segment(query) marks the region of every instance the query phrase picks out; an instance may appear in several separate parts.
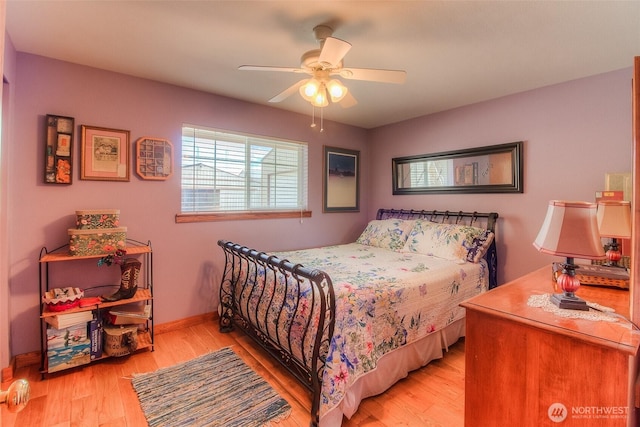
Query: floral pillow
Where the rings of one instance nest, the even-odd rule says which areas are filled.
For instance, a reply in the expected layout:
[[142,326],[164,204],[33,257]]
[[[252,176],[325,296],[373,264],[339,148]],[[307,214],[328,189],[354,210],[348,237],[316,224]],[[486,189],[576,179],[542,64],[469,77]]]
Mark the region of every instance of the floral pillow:
[[398,251],[401,250],[404,246],[410,231],[411,231],[415,222],[414,220],[392,219],[387,219],[383,220],[374,220],[370,221],[366,228],[356,241],[355,243]]
[[429,221],[417,220],[402,251],[420,253],[457,261],[468,261],[476,263],[480,261],[493,241],[494,233],[481,228],[463,225],[434,223]]
[[467,260],[474,263],[478,263],[485,255],[488,249],[493,242],[495,237],[494,233],[488,230],[482,230],[482,233],[475,237],[468,251],[467,256]]

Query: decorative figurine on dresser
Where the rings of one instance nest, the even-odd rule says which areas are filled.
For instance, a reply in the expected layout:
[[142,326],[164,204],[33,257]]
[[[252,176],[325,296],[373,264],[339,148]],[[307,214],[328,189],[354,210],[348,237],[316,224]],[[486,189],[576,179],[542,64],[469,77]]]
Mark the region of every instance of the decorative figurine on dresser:
[[[76,211],[76,228],[68,229],[68,243],[51,251],[44,246],[40,252],[41,334],[42,357],[41,362],[42,375],[89,363],[106,357],[123,356],[148,347],[153,352],[153,275],[151,242],[144,243],[127,237],[127,228],[120,226],[119,209]],[[104,293],[104,286],[83,286],[82,282],[63,288],[50,288],[50,263],[75,260],[79,265],[90,260],[95,265],[120,265],[120,275],[118,283],[111,285],[118,290]],[[82,280],[82,275],[71,275],[70,280]]]

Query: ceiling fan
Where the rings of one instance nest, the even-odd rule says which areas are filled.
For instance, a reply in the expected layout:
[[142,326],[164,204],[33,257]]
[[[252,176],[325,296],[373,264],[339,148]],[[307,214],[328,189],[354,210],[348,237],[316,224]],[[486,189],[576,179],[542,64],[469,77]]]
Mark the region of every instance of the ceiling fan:
[[269,100],[274,103],[281,102],[299,90],[302,97],[316,107],[324,107],[330,103],[338,103],[345,108],[355,105],[357,101],[344,85],[335,76],[347,79],[388,83],[403,84],[406,78],[406,72],[401,70],[392,70],[343,67],[343,58],[351,48],[351,44],[343,40],[332,37],[333,29],[326,25],[318,25],[313,29],[316,39],[320,44],[320,49],[309,50],[302,55],[300,68],[250,65],[241,65],[238,70],[289,72],[304,74],[311,76],[294,84]]

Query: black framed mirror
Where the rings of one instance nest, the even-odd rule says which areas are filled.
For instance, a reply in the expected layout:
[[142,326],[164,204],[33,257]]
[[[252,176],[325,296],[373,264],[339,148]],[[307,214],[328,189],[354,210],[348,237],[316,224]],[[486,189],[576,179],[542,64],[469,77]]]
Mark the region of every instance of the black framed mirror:
[[522,155],[523,141],[510,143],[467,149],[421,155],[393,158],[392,163],[393,195],[399,195],[438,193],[523,193],[523,164]]

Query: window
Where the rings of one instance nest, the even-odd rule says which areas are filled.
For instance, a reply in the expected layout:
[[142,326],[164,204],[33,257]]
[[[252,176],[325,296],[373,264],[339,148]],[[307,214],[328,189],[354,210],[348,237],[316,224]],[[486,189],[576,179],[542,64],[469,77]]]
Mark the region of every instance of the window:
[[450,172],[453,160],[434,160],[427,162],[420,162],[411,164],[410,167],[402,168],[409,171],[408,176],[403,177],[403,185],[407,185],[411,188],[418,187],[425,187],[442,186],[449,182]]
[[182,129],[182,183],[181,212],[186,213],[257,212],[303,211],[307,209],[307,167],[308,163],[307,144],[228,132],[185,125]]

